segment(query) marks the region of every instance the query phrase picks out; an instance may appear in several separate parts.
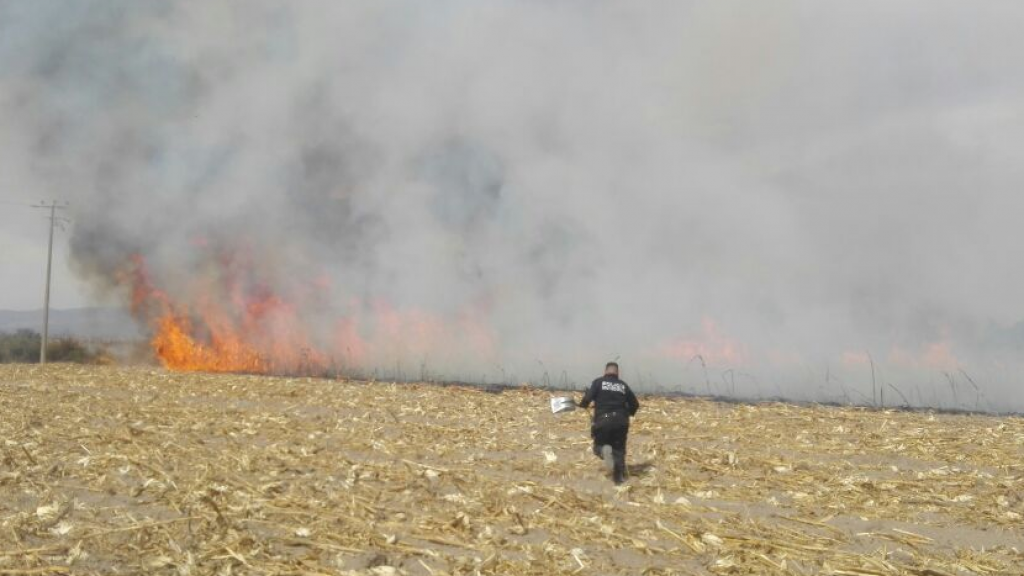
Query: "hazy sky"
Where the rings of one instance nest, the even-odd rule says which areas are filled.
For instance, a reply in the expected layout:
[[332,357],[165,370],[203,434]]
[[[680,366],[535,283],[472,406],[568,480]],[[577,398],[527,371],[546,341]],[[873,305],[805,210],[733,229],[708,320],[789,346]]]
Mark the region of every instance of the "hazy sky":
[[[32,199],[30,195],[17,193],[16,183],[4,182],[0,185],[5,202],[0,202],[0,278],[4,279],[0,287],[0,309],[28,310],[41,308],[43,303],[43,290],[45,278],[48,214],[41,210],[33,210],[25,205],[41,202],[41,198]],[[72,272],[68,264],[68,239],[70,230],[64,232],[57,230],[55,237],[51,304],[58,309],[91,305],[86,293],[87,288]],[[10,199],[21,204],[7,204]]]
[[[653,381],[702,380],[690,361],[700,353],[718,382],[746,373],[740,387],[790,388],[811,397],[832,376],[863,386],[872,358],[887,379],[926,387],[923,398],[947,386],[944,374],[978,373],[993,398],[1024,405],[1016,377],[1024,344],[1024,194],[1024,4],[1016,1],[692,2],[396,0],[377,2],[0,2],[0,180],[3,200],[61,197],[74,203],[74,267],[95,293],[116,297],[116,272],[136,253],[144,255],[158,284],[193,306],[227,276],[224,254],[246,261],[247,290],[270,291],[297,304],[316,341],[326,342],[350,327],[379,343],[392,327],[406,334],[439,323],[449,327],[426,349],[409,342],[370,354],[376,363],[404,355],[457,375],[509,369],[529,374],[540,364],[578,376],[616,354]],[[3,203],[0,308],[37,306],[45,235],[40,215]],[[68,306],[90,301],[69,274],[61,251],[55,305]]]

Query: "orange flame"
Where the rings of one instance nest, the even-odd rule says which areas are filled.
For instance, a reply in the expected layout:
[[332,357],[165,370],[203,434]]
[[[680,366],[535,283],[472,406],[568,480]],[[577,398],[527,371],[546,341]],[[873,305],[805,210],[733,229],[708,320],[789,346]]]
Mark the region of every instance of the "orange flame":
[[894,345],[889,355],[889,362],[901,366],[919,369],[945,371],[952,371],[957,369],[961,364],[953,350],[952,344],[945,338],[941,340],[924,343],[915,350]]
[[[252,279],[243,260],[229,258],[222,262],[217,275],[198,275],[185,286],[185,292],[175,299],[153,285],[143,258],[136,256],[129,267],[119,275],[120,281],[131,286],[131,308],[134,315],[147,320],[152,331],[151,346],[157,358],[166,369],[187,371],[262,373],[321,374],[338,366],[347,370],[365,368],[370,363],[392,362],[403,357],[413,360],[439,359],[452,350],[470,351],[482,356],[494,351],[490,331],[477,319],[483,310],[469,310],[455,324],[448,324],[441,317],[415,308],[399,310],[383,302],[375,302],[367,307],[357,300],[349,301],[351,316],[335,321],[333,334],[320,334],[316,340],[310,330],[308,308],[305,317],[295,306]],[[316,297],[329,288],[327,279],[319,278],[310,283],[309,290],[297,290],[293,296],[296,302],[318,301]],[[326,345],[336,353],[328,355],[318,343]],[[369,342],[363,337],[367,330],[373,339]]]
[[738,365],[744,363],[748,355],[745,347],[739,342],[723,334],[715,321],[710,318],[704,317],[701,324],[701,334],[697,337],[675,339],[662,344],[658,352],[662,357],[689,360],[695,357],[700,357],[710,364],[729,365]]
[[164,366],[170,369],[186,371],[237,372],[252,372],[263,373],[268,371],[267,362],[260,353],[230,333],[213,336],[209,345],[200,344],[191,336],[192,326],[188,319],[168,313],[157,320],[157,329],[153,337],[152,344],[154,350]]
[[[326,370],[329,358],[313,346],[300,324],[294,308],[273,294],[265,291],[254,296],[244,294],[236,283],[227,280],[227,304],[217,305],[207,296],[199,296],[193,308],[174,303],[166,293],[152,286],[143,258],[136,256],[132,258],[132,268],[120,275],[122,281],[130,282],[132,290],[132,312],[138,317],[149,318],[153,333],[150,345],[164,368],[182,371],[268,373],[272,372],[309,373]],[[214,292],[197,280],[197,291],[201,294]]]

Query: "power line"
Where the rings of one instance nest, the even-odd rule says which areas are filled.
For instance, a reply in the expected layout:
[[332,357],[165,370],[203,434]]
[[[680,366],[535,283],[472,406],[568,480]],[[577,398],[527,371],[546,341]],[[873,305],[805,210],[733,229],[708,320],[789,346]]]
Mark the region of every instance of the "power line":
[[38,208],[49,209],[50,213],[49,218],[50,222],[48,252],[44,298],[44,314],[40,353],[40,364],[46,364],[46,352],[48,340],[48,328],[50,301],[50,293],[54,228],[68,221],[68,219],[57,217],[56,212],[58,209],[62,210],[67,208],[68,202],[58,203],[55,199],[48,204],[44,201],[37,204],[28,205],[34,208]]

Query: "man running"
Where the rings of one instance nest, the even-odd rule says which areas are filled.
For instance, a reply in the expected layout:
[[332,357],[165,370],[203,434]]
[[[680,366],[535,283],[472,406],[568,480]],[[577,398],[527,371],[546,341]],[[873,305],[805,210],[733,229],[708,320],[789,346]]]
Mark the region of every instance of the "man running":
[[618,378],[619,368],[617,362],[610,362],[606,365],[604,376],[593,381],[580,403],[580,407],[587,408],[593,402],[595,406],[592,422],[591,433],[594,442],[593,449],[595,455],[604,460],[606,466],[613,471],[613,479],[616,484],[624,483],[626,470],[625,458],[630,419],[639,409],[639,402],[629,386]]

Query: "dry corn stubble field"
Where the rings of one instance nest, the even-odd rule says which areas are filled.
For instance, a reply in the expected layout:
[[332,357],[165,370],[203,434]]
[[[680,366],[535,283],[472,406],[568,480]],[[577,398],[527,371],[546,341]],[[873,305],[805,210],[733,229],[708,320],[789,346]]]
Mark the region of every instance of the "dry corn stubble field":
[[0,574],[682,574],[984,575],[1024,573],[1024,419],[767,405],[753,406],[646,397],[631,434],[629,484],[615,489],[588,448],[586,412],[550,415],[547,392],[519,389],[498,394],[465,388],[247,376],[170,373],[149,368],[0,366]]

